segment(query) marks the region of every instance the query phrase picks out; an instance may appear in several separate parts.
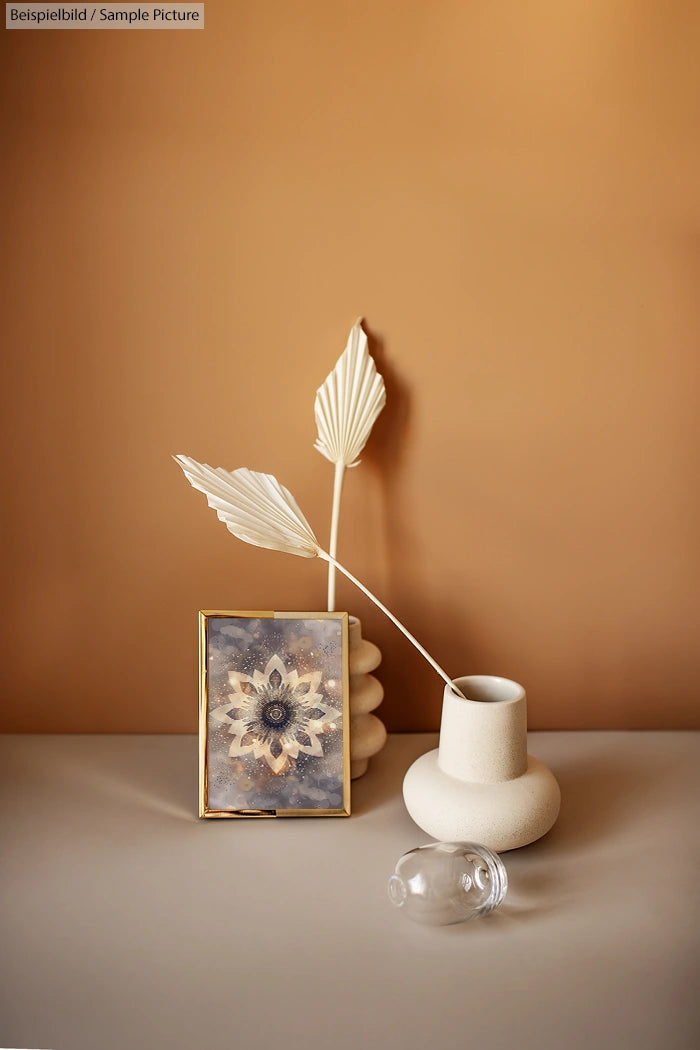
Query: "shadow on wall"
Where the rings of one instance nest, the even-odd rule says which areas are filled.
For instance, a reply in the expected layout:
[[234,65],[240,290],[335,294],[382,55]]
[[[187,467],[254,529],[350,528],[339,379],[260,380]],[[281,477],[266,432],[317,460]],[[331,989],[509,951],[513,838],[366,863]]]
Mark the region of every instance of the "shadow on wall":
[[[383,536],[387,575],[386,589],[379,596],[452,677],[471,672],[474,666],[474,643],[465,644],[466,639],[474,639],[473,625],[466,623],[463,604],[452,605],[444,595],[431,598],[436,605],[431,609],[430,567],[425,564],[419,539],[411,529],[411,518],[404,500],[405,478],[410,465],[412,418],[412,392],[388,352],[385,339],[363,320],[370,352],[385,383],[386,406],[378,418],[363,456],[378,481],[381,496]],[[380,628],[369,626],[377,622],[378,613],[372,608],[367,613],[368,637],[382,638],[383,659],[378,678],[393,685],[386,693],[379,715],[390,729],[400,725],[403,731],[425,730],[439,726],[443,688],[442,680],[396,628],[382,618]],[[459,652],[459,666],[452,666],[447,656]]]
[[380,478],[383,507],[384,530],[388,555],[389,582],[392,593],[405,574],[401,569],[413,561],[414,548],[412,538],[405,526],[407,516],[401,506],[403,466],[409,443],[411,416],[411,395],[408,386],[387,355],[385,341],[365,323],[369,350],[385,383],[386,404],[376,423],[364,454],[366,461]]

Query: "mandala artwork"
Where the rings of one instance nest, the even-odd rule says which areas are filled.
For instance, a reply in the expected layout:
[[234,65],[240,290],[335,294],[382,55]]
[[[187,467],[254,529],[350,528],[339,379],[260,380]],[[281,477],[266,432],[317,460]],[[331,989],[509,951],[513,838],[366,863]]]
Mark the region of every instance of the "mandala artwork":
[[343,680],[343,616],[304,618],[208,614],[206,637],[206,662],[207,668],[206,809],[222,812],[261,811],[342,812],[348,807],[347,744],[345,740]]
[[228,755],[233,758],[253,754],[256,759],[264,759],[274,774],[282,774],[301,753],[317,756],[323,756],[323,748],[319,735],[327,728],[336,729],[342,718],[342,712],[326,703],[318,690],[322,672],[316,671],[300,676],[295,668],[288,673],[280,656],[276,653],[268,661],[263,673],[256,669],[252,676],[229,670],[228,677],[232,690],[228,702],[212,710],[212,717],[228,725],[228,733],[233,736]]

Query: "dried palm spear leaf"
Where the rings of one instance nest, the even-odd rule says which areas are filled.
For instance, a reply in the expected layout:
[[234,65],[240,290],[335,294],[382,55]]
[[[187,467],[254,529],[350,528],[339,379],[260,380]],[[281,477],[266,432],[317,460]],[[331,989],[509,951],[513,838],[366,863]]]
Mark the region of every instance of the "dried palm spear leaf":
[[310,558],[319,556],[319,545],[314,534],[290,493],[271,475],[254,472],[244,468],[229,472],[221,468],[214,468],[185,456],[175,458],[193,487],[206,495],[209,506],[216,510],[218,517],[234,535],[250,544]]
[[[368,350],[367,339],[359,318],[350,333],[346,347],[334,368],[316,394],[314,411],[318,434],[314,447],[335,466],[329,552],[332,559],[336,559],[341,498],[345,469],[359,465],[357,457],[364,447],[374,424],[386,401],[384,382]],[[328,608],[331,612],[335,606],[335,568],[331,560],[328,571]]]
[[345,568],[321,548],[311,528],[290,492],[271,475],[258,473],[243,467],[231,472],[204,464],[185,456],[179,455],[174,457],[192,486],[203,493],[219,518],[234,535],[247,543],[308,558],[318,557],[326,561],[344,575],[368,597],[400,630],[438,673],[454,692],[461,694],[446,673],[407,629],[386,607],[382,602]]

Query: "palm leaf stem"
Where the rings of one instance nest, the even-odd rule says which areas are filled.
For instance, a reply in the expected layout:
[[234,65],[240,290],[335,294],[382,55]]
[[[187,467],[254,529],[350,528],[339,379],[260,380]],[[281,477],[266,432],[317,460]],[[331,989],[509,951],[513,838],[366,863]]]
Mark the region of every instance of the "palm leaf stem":
[[414,646],[448,685],[452,692],[464,699],[464,695],[456,686],[443,669],[425,649],[412,634],[390,611],[378,598],[353,575],[338,562],[328,553],[319,549],[318,556],[326,561],[344,575],[368,597],[395,625]]
[[328,611],[335,611],[336,593],[336,576],[335,561],[337,553],[340,512],[345,466],[343,462],[340,460],[335,463],[329,551],[330,557],[328,564]]

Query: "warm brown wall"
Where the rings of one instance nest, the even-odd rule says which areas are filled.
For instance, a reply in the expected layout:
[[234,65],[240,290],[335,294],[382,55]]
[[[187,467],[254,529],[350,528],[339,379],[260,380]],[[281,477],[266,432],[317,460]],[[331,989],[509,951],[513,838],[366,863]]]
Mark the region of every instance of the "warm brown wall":
[[[360,468],[349,476],[341,548],[345,562],[385,599],[454,675],[485,670],[518,678],[528,687],[532,727],[698,727],[698,306],[698,6],[677,0],[572,3],[207,0],[205,32],[4,32],[0,38],[4,91],[4,399],[5,619],[2,660],[6,729],[60,731],[194,731],[197,608],[324,608],[324,566],[245,546],[227,533],[168,457],[178,451],[228,468],[243,465],[276,473],[326,539],[332,468],[313,450],[312,397],[362,313],[387,382],[389,402]],[[395,730],[437,727],[441,682],[366,600],[341,583],[340,597],[384,650],[385,720]]]

